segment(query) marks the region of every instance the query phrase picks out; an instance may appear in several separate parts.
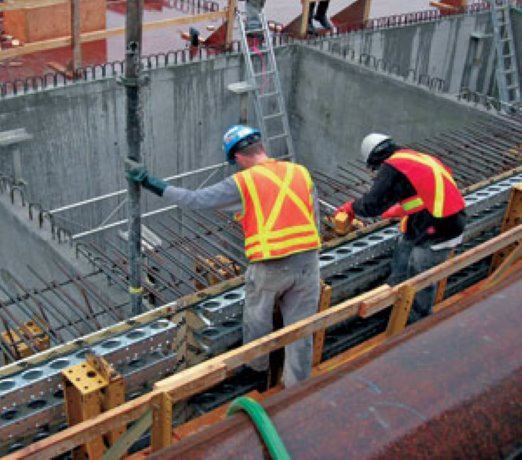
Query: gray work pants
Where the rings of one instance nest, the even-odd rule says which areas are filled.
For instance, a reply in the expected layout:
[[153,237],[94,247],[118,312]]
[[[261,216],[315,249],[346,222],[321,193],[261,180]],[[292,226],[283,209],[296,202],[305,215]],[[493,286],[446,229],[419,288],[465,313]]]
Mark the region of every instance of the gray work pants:
[[[285,326],[303,319],[317,312],[320,293],[320,280],[318,251],[308,251],[289,256],[285,258],[253,263],[248,266],[245,276],[245,304],[243,314],[243,342],[246,343],[261,337],[273,331],[273,312],[275,303],[279,304]],[[309,336],[285,347],[285,360],[283,374],[283,381],[286,388],[309,377],[312,365],[313,337]],[[269,365],[269,356],[265,355],[252,361],[248,366],[257,371],[267,370]]]
[[[451,249],[432,250],[429,243],[425,243],[418,245],[411,241],[401,237],[395,250],[391,265],[391,273],[387,283],[393,285],[398,284],[447,260]],[[408,323],[412,323],[430,314],[435,300],[436,290],[436,284],[433,284],[418,292],[415,297],[409,317]]]

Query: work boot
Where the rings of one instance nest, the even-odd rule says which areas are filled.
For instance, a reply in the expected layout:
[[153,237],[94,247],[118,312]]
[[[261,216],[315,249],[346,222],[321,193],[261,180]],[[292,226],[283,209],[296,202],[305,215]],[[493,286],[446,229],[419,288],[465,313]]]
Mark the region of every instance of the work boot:
[[332,25],[328,19],[326,15],[322,16],[316,16],[318,15],[314,16],[314,19],[319,22],[324,29],[333,30],[333,26]]

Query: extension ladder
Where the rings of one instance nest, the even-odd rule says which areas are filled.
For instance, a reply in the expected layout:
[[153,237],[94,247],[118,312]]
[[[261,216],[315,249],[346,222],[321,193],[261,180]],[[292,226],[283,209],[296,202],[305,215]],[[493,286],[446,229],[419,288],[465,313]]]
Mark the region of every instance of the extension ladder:
[[[295,161],[295,154],[291,137],[285,103],[273,48],[272,40],[266,19],[262,12],[259,16],[261,25],[260,29],[246,31],[244,22],[240,13],[237,14],[241,39],[241,47],[245,62],[247,77],[247,81],[251,87],[254,94],[253,100],[256,116],[264,143],[269,153],[275,152],[277,157],[289,158],[291,161]],[[287,153],[281,156],[282,151]]]
[[496,71],[496,77],[500,100],[503,105],[505,110],[520,102],[520,92],[519,75],[517,67],[517,61],[510,16],[510,4],[509,0],[490,0],[492,20],[494,32],[494,41],[496,49],[497,62]]

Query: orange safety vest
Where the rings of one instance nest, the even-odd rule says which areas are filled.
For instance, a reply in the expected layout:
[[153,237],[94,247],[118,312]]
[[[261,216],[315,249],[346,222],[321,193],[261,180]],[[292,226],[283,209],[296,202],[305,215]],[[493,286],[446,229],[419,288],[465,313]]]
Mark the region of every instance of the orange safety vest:
[[237,173],[233,177],[240,192],[243,205],[243,213],[237,213],[236,218],[242,225],[245,238],[245,255],[251,262],[285,257],[297,253],[320,248],[320,238],[315,220],[312,193],[312,180],[307,169],[294,163],[269,160],[263,163]]
[[465,208],[465,202],[451,174],[451,170],[444,165],[441,161],[429,155],[406,149],[401,149],[384,161],[405,175],[416,190],[417,194],[400,202],[402,209],[407,215],[401,220],[400,227],[402,233],[406,231],[408,215],[413,214],[425,209],[436,218],[443,218],[457,213]]

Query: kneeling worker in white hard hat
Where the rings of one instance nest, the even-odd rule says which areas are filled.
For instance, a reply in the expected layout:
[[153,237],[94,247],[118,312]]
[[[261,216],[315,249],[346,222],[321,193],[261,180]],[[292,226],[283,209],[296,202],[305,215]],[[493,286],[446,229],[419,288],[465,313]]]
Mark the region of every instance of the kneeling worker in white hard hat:
[[[351,219],[356,215],[363,217],[374,217],[382,214],[383,218],[401,217],[400,228],[402,234],[393,256],[388,283],[392,285],[399,283],[446,260],[451,250],[461,243],[466,221],[464,200],[449,169],[439,160],[432,156],[399,146],[387,135],[372,133],[364,138],[361,145],[361,155],[368,168],[377,173],[370,191],[354,201],[348,202],[339,208],[336,212],[346,212]],[[436,285],[431,285],[416,294],[409,318],[410,323],[430,314],[435,299]]]
[[[320,247],[318,202],[314,186],[308,170],[301,165],[269,158],[261,141],[260,131],[246,126],[239,125],[231,128],[224,134],[224,145],[225,157],[230,164],[238,164],[241,170],[217,184],[194,191],[172,186],[150,175],[142,165],[132,167],[127,173],[128,179],[184,208],[193,209],[237,209],[236,218],[242,225],[245,239],[245,254],[250,263],[245,274],[245,304],[243,314],[243,342],[247,343],[273,331],[273,310],[276,303],[280,306],[284,324],[288,325],[308,317],[317,311],[320,292],[320,279],[318,253]],[[312,363],[312,336],[288,345],[285,349],[285,361],[282,381],[287,387],[305,379],[310,375]],[[268,354],[251,362],[249,366],[260,373],[268,370]]]

